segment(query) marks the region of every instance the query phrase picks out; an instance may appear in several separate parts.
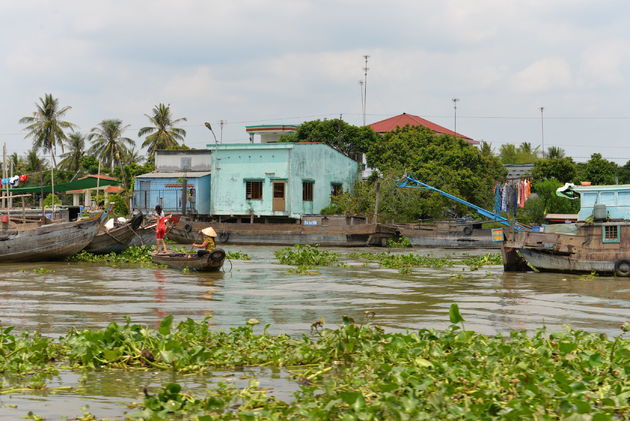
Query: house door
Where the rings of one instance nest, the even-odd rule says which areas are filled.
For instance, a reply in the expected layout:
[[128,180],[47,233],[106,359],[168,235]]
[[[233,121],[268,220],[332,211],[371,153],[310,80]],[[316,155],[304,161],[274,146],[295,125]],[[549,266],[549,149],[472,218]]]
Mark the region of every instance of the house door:
[[273,198],[272,209],[274,212],[277,211],[283,212],[286,210],[285,201],[286,203],[285,196],[285,181],[273,181]]
[[150,196],[151,180],[141,180],[139,184],[139,189],[136,193],[137,200],[137,204],[134,205],[142,210],[150,210]]

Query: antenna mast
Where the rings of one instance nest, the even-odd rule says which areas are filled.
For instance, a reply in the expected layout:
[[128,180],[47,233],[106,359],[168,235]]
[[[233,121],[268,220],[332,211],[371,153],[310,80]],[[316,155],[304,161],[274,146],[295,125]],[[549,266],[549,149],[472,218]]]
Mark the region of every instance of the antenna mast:
[[363,57],[365,61],[365,64],[363,68],[364,72],[363,89],[362,93],[363,105],[362,109],[363,117],[363,124],[365,127],[366,123],[366,116],[367,94],[367,77],[369,68],[368,67],[368,60],[370,56],[368,55],[364,55]]

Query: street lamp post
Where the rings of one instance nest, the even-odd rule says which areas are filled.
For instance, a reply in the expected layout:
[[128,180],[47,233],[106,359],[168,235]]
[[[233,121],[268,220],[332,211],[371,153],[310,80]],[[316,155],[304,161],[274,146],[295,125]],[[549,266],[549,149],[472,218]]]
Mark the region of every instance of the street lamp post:
[[458,98],[452,98],[453,105],[454,111],[454,132],[457,133],[457,102],[461,100]]
[[218,144],[218,141],[210,123],[209,122],[205,122],[204,125],[209,129],[213,136],[215,141],[215,144]]
[[543,118],[544,107],[541,106],[539,109],[540,110],[541,120],[541,141],[542,155],[543,159],[545,158],[545,154],[544,135],[544,116]]

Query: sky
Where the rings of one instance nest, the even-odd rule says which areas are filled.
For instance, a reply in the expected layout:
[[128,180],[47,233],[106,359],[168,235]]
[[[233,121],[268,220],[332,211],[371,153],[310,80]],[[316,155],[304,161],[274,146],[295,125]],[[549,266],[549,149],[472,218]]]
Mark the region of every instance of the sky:
[[51,92],[63,106],[72,106],[66,117],[86,134],[102,120],[115,118],[130,126],[124,134],[137,140],[137,131],[149,123],[147,115],[158,102],[170,105],[174,118],[185,117],[186,145],[200,149],[215,141],[203,122],[210,122],[219,141],[226,143],[249,142],[244,126],[263,124],[296,124],[310,120],[342,117],[348,124],[363,124],[361,82],[364,78],[364,55],[368,55],[365,120],[369,124],[404,112],[417,115],[478,140],[489,142],[496,150],[505,143],[559,146],[577,161],[585,161],[595,152],[624,165],[630,158],[627,126],[630,122],[630,2],[619,0],[383,0],[200,0],[16,1],[2,0],[0,10],[0,142],[6,142],[9,153],[25,153],[32,145],[18,119],[32,114],[39,97]]

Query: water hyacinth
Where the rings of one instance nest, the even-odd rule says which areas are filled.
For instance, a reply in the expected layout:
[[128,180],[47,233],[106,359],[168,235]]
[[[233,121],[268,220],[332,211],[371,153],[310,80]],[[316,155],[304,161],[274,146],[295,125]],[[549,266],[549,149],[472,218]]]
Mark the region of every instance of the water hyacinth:
[[299,266],[328,266],[333,265],[339,261],[339,254],[333,252],[319,249],[317,245],[297,245],[295,246],[274,251],[275,256],[281,264],[285,264]]
[[530,335],[523,331],[515,331],[508,335],[485,336],[455,325],[464,321],[457,306],[451,306],[449,316],[453,325],[445,330],[423,329],[402,333],[389,333],[365,320],[358,323],[346,316],[341,327],[327,329],[321,321],[314,323],[311,336],[267,335],[268,324],[260,328],[254,318],[242,326],[225,331],[211,331],[207,319],[197,322],[189,319],[174,325],[172,317],[165,318],[156,330],[127,322],[93,330],[72,330],[65,336],[53,341],[34,334],[14,335],[9,328],[3,330],[0,339],[4,374],[34,371],[64,364],[77,368],[174,370],[183,373],[248,366],[287,367],[294,375],[299,388],[293,400],[287,402],[271,397],[254,382],[243,390],[222,383],[204,396],[191,396],[174,384],[145,392],[144,406],[130,419],[161,419],[170,417],[192,419],[576,419],[609,420],[630,418],[630,341],[621,335],[612,339],[605,336],[572,329],[551,333],[541,329]]

